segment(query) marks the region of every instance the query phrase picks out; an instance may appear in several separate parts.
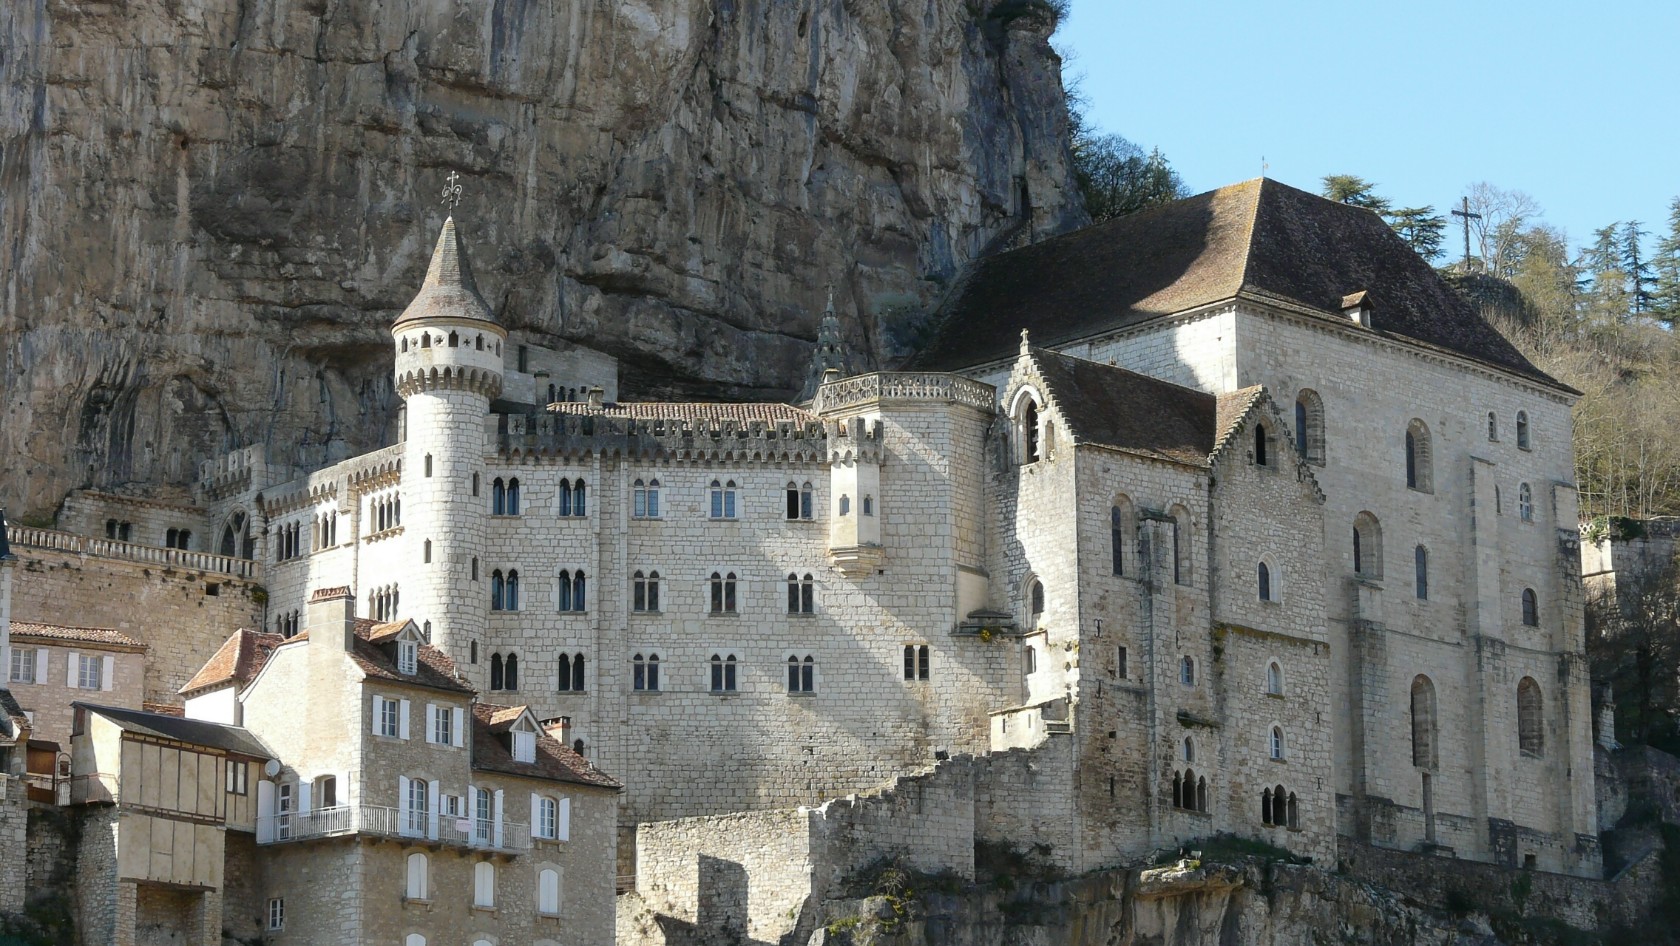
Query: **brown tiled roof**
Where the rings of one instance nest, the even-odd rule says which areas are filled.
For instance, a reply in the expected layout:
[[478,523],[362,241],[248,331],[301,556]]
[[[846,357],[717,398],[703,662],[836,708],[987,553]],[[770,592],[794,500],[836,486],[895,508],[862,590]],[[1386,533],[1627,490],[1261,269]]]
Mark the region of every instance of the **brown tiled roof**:
[[1217,454],[1234,434],[1241,421],[1265,395],[1265,389],[1261,386],[1256,385],[1218,396],[1215,428],[1216,432],[1215,442],[1210,453]]
[[40,639],[58,643],[90,645],[125,650],[145,651],[145,643],[113,629],[65,626],[13,621],[11,625],[11,636]]
[[[385,622],[359,618],[354,621],[355,640],[350,656],[368,678],[472,695],[476,691],[459,680],[452,660],[438,648],[422,643],[418,648],[417,673],[410,675],[401,673],[382,647],[409,621]],[[304,631],[281,642],[286,645],[308,641],[310,632]],[[261,662],[255,669],[261,671]],[[265,652],[263,662],[269,656]]]
[[1118,367],[1080,359],[1036,347],[1029,352],[1050,398],[1076,443],[1093,444],[1193,465],[1205,465],[1215,445],[1217,426],[1216,397]]
[[575,751],[556,740],[539,726],[537,731],[535,763],[524,763],[513,760],[507,736],[509,727],[529,709],[523,706],[511,707],[475,702],[472,707],[474,731],[472,764],[474,769],[532,778],[537,778],[616,790],[622,788],[622,784],[608,776]]
[[787,404],[767,402],[739,403],[709,402],[641,402],[607,403],[594,409],[585,402],[558,402],[547,405],[548,412],[581,416],[598,416],[644,420],[661,420],[694,423],[730,421],[745,424],[755,421],[771,425],[781,421],[810,424],[816,418],[809,412]]
[[[1239,297],[1308,307],[1348,330],[1395,336],[1459,354],[1554,386],[1558,383],[1536,368],[1376,215],[1266,179],[1258,178],[1093,226],[977,262],[952,293],[930,343],[912,362],[927,369],[954,370],[1009,358],[1022,328],[1030,328],[1036,344],[1052,346],[1137,325],[1155,318]],[[1363,290],[1374,300],[1372,330],[1360,329],[1341,315],[1343,298]]]
[[226,724],[143,711],[78,702],[72,705],[98,714],[110,720],[124,731],[196,745],[222,749],[232,753],[262,759],[276,758],[275,754],[254,734],[245,728]]
[[150,701],[142,701],[141,709],[146,712],[185,718],[185,707],[180,705]]
[[181,696],[188,696],[212,687],[230,683],[241,685],[250,681],[260,671],[274,649],[286,640],[281,635],[244,629],[240,629],[230,636],[212,657],[178,692]]
[[399,327],[414,321],[437,318],[472,320],[496,324],[490,308],[478,291],[466,250],[451,216],[446,220],[440,233],[421,289],[394,324]]

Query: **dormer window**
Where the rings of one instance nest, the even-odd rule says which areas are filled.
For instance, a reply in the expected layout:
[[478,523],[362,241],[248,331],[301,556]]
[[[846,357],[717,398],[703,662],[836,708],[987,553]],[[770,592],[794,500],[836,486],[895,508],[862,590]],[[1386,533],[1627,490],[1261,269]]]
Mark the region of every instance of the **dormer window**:
[[399,641],[397,645],[397,663],[399,672],[409,676],[417,672],[417,659],[418,643],[411,641]]
[[515,761],[526,763],[534,763],[535,757],[536,736],[533,732],[515,731],[512,734],[512,750]]

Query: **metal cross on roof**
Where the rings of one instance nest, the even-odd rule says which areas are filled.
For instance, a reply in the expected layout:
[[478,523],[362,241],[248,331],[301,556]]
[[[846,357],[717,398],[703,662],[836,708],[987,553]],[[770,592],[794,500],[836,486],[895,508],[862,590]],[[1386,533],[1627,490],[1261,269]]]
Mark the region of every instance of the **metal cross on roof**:
[[458,182],[459,174],[452,170],[442,191],[442,202],[452,209],[458,205],[462,197],[462,187]]

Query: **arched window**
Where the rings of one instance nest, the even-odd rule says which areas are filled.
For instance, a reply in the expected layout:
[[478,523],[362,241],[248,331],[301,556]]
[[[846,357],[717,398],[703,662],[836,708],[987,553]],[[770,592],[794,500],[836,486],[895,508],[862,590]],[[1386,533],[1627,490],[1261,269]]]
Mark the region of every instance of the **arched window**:
[[1297,797],[1295,793],[1291,792],[1287,796],[1287,804],[1286,823],[1288,828],[1298,830],[1300,826],[1298,811]]
[[656,570],[646,574],[639,570],[633,574],[633,610],[637,612],[660,612],[659,592],[660,576]]
[[573,574],[571,581],[571,610],[577,612],[587,611],[586,578],[584,570],[580,569]]
[[515,691],[519,689],[518,682],[518,660],[516,655],[510,653],[506,658],[504,665],[504,690]]
[[633,689],[640,691],[656,691],[660,690],[659,671],[659,656],[655,653],[646,654],[645,660],[643,654],[638,653],[633,658]]
[[495,904],[495,867],[491,862],[481,861],[474,864],[474,907],[493,908]]
[[736,483],[732,480],[725,482],[714,479],[710,483],[710,519],[736,519]]
[[1182,761],[1193,764],[1196,760],[1195,747],[1193,737],[1189,736],[1185,736],[1182,742],[1181,751]]
[[1199,776],[1196,781],[1195,806],[1196,811],[1204,813],[1208,812],[1207,793],[1207,782],[1205,776]]
[[1035,647],[1028,645],[1024,651],[1024,672],[1029,675],[1036,672],[1036,651]]
[[1263,424],[1256,423],[1254,431],[1253,462],[1256,466],[1268,466],[1268,436],[1266,428]]
[[1415,586],[1415,595],[1418,600],[1428,600],[1428,552],[1425,546],[1419,544],[1414,550]]
[[850,505],[851,503],[849,495],[841,494],[838,499],[838,514],[843,517],[850,515]]
[[1023,462],[1028,463],[1036,462],[1041,459],[1040,444],[1040,422],[1038,405],[1033,399],[1026,398],[1021,415],[1021,435],[1023,447],[1022,454]]
[[868,517],[875,516],[874,499],[872,494],[865,494],[862,499],[861,506],[861,515]]
[[407,878],[405,899],[421,901],[429,900],[429,862],[426,854],[417,852],[407,856]]
[[1528,482],[1520,483],[1518,501],[1520,518],[1524,522],[1532,522],[1534,514],[1532,492]]
[[405,936],[404,946],[427,946],[427,941],[424,935],[417,933],[412,933]]
[[1270,570],[1265,562],[1260,562],[1257,567],[1257,591],[1259,600],[1268,602],[1273,600]]
[[787,663],[787,693],[814,693],[814,658],[808,654],[802,660],[796,656],[789,656]]
[[1437,767],[1437,747],[1436,729],[1437,725],[1435,688],[1428,676],[1420,675],[1413,680],[1410,693],[1413,766],[1432,771]]
[[1322,465],[1325,461],[1325,439],[1323,406],[1321,397],[1312,389],[1303,389],[1298,394],[1295,404],[1296,449],[1303,459],[1310,463]]
[[1125,575],[1125,564],[1128,526],[1132,519],[1129,500],[1123,497],[1117,497],[1111,508],[1110,522],[1111,540],[1111,567],[1113,575],[1121,576]]
[[736,593],[737,575],[732,572],[726,573],[712,572],[710,580],[711,613],[736,613]]
[[572,517],[573,495],[573,487],[570,479],[562,478],[558,485],[558,516],[563,517]]
[[478,646],[476,641],[469,641],[469,662],[475,666],[478,662]]
[[785,517],[789,520],[812,520],[814,516],[813,485],[808,481],[798,484],[790,480],[786,487]]
[[1421,420],[1415,419],[1410,422],[1405,437],[1405,469],[1407,486],[1422,492],[1432,492],[1432,442],[1428,428]]
[[927,645],[919,645],[909,644],[904,646],[904,680],[928,680],[930,676],[929,655],[929,649]]
[[504,662],[501,654],[497,652],[491,655],[490,688],[493,692],[504,689]]
[[510,570],[507,574],[504,589],[504,610],[513,611],[519,610],[519,576],[517,570]]
[[1519,411],[1516,418],[1517,438],[1517,446],[1523,450],[1531,449],[1529,421],[1525,411]]
[[633,496],[633,517],[638,518],[651,518],[656,519],[660,517],[660,483],[656,478],[646,482],[638,478],[634,483]]
[[429,333],[422,336],[420,348],[429,349],[431,347],[431,337]]
[[500,476],[492,480],[492,514],[498,516],[507,514],[507,499],[506,484]]
[[1536,591],[1530,588],[1524,588],[1521,594],[1522,623],[1527,626],[1539,627],[1539,620]]
[[1273,726],[1271,730],[1269,745],[1270,759],[1283,761],[1285,757],[1285,743],[1283,730],[1277,726]]
[[1262,794],[1262,823],[1266,825],[1274,825],[1273,792],[1271,788],[1264,788]]
[[1168,511],[1171,523],[1174,570],[1174,580],[1177,585],[1189,585],[1193,583],[1192,564],[1192,543],[1190,535],[1190,519],[1188,509],[1181,505],[1175,505]]
[[1270,695],[1283,696],[1283,673],[1280,664],[1274,660],[1268,664],[1266,676],[1266,693]]
[[520,487],[519,480],[515,477],[508,481],[506,496],[506,514],[512,516],[520,515]]
[[580,518],[587,517],[588,504],[587,500],[588,492],[585,480],[579,476],[572,484],[572,495],[571,516]]
[[1353,529],[1353,561],[1355,573],[1363,577],[1374,579],[1381,579],[1383,573],[1382,564],[1382,544],[1380,524],[1375,516],[1368,512],[1361,512],[1355,519]]
[[504,610],[505,592],[505,578],[501,570],[497,569],[492,572],[490,584],[491,610],[495,611]]
[[1517,695],[1519,750],[1524,756],[1538,757],[1543,755],[1544,742],[1543,729],[1543,699],[1539,684],[1531,677],[1524,677],[1518,684]]
[[814,614],[814,577],[809,572],[802,577],[795,573],[789,573],[787,577],[787,596],[788,614]]
[[581,653],[575,654],[561,654],[558,661],[557,690],[561,692],[582,692],[586,690],[585,656]]
[[471,494],[474,498],[480,496],[480,486],[481,480],[480,473],[476,471],[471,474]]
[[1034,628],[1038,627],[1045,609],[1045,595],[1042,583],[1036,579],[1031,582],[1029,587],[1030,627]]
[[558,916],[561,911],[561,880],[559,871],[554,868],[544,868],[539,871],[537,898],[538,913],[548,916]]
[[448,337],[448,346],[452,348],[459,347],[459,337],[457,332],[451,331]]
[[717,654],[713,654],[710,659],[711,671],[711,691],[716,692],[735,692],[737,688],[737,660],[734,654],[723,657]]
[[1196,682],[1195,659],[1189,655],[1185,655],[1181,658],[1180,669],[1180,679],[1182,685],[1189,686],[1194,686]]
[[1498,429],[1497,414],[1490,411],[1487,416],[1487,438],[1489,442],[1498,442]]

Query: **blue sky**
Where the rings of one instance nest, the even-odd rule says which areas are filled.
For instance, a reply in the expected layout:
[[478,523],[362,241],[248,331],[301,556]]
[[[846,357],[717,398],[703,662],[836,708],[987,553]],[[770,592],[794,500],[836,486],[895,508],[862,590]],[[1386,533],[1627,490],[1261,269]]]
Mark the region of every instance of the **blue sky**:
[[[1396,205],[1432,204],[1442,213],[1476,180],[1530,193],[1576,248],[1609,221],[1637,219],[1653,232],[1666,224],[1668,203],[1680,190],[1680,2],[1493,0],[1328,3],[1291,0],[1259,2],[1076,0],[1054,43],[1073,58],[1068,75],[1083,73],[1089,118],[1103,130],[1121,134],[1144,148],[1159,147],[1194,193],[1260,175],[1264,156],[1270,177],[1314,192],[1325,173],[1353,173],[1375,182]],[[1462,244],[1453,230],[1449,254]]]

